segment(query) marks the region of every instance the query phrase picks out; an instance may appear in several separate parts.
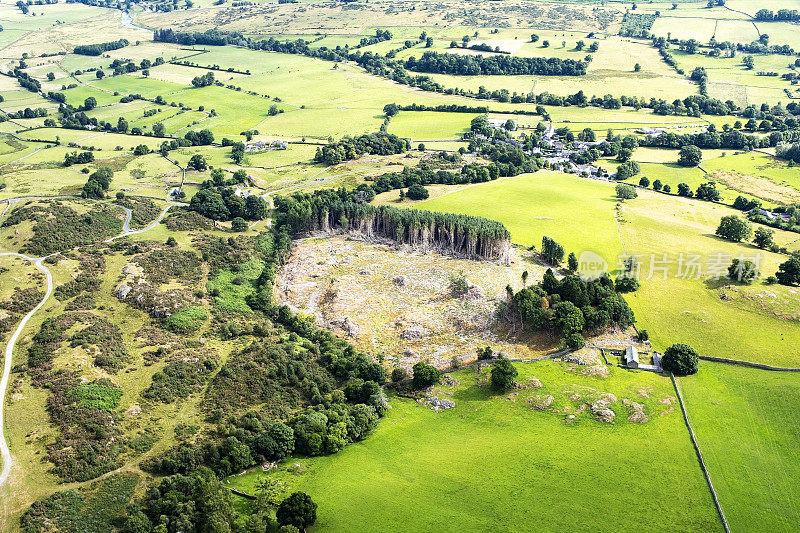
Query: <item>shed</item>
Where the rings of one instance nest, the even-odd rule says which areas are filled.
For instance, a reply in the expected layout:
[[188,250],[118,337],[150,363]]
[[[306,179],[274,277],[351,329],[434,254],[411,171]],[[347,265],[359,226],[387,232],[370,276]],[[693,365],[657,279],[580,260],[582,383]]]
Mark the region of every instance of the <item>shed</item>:
[[629,346],[625,348],[624,356],[623,354],[625,363],[628,368],[638,368],[639,362],[638,350],[634,346]]

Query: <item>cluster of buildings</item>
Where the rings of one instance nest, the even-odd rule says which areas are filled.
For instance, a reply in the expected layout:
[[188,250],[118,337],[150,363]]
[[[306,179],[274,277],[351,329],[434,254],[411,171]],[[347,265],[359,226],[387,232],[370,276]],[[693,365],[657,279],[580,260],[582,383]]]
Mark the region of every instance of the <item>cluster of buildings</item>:
[[253,152],[269,150],[283,150],[287,149],[289,144],[287,141],[279,140],[275,140],[271,142],[262,141],[245,142],[245,152]]

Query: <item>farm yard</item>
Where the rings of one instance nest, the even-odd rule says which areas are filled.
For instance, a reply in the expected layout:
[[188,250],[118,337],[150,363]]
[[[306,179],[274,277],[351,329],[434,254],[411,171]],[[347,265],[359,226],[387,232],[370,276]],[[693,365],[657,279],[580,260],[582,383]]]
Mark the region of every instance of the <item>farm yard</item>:
[[751,0],[635,4],[506,0],[484,5],[461,2],[231,2],[210,0],[87,2],[0,2],[0,530],[14,532],[173,532],[646,530],[651,531],[790,531],[798,521],[798,427],[800,314],[800,5],[788,0],[767,7]]

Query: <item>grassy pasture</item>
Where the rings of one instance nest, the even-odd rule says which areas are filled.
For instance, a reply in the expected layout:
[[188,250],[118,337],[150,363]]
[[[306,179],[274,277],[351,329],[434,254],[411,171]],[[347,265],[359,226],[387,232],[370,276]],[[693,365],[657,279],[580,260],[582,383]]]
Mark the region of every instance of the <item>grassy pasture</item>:
[[[534,174],[528,174],[464,188],[457,192],[417,204],[419,208],[433,211],[454,212],[482,216],[503,222],[511,232],[513,241],[522,245],[540,247],[543,234],[554,238],[569,250],[582,251],[591,241],[591,249],[603,255],[609,263],[616,264],[616,257],[622,251],[613,210],[615,203],[613,186],[606,183],[548,171],[540,171]],[[592,227],[591,238],[587,239],[587,227]]]
[[388,132],[398,136],[411,138],[412,142],[438,140],[445,140],[460,139],[462,134],[470,130],[470,120],[476,116],[468,113],[420,112],[402,111],[393,118]]
[[795,503],[800,496],[797,482],[800,460],[796,438],[799,428],[795,414],[800,404],[800,376],[703,362],[698,375],[679,379],[688,412],[715,487],[732,531],[758,530],[789,531],[794,529],[800,517]]
[[[453,374],[460,384],[453,388],[442,386],[443,394],[452,395],[457,407],[438,414],[405,398],[393,398],[391,409],[374,434],[361,443],[350,445],[335,456],[289,460],[272,474],[293,489],[307,492],[319,504],[316,531],[351,529],[362,531],[443,530],[503,531],[558,530],[588,531],[605,525],[619,531],[721,529],[678,410],[657,401],[674,395],[668,380],[660,376],[612,369],[612,377],[604,379],[569,374],[563,364],[547,362],[517,366],[521,383],[533,375],[543,383],[543,389],[518,391],[510,400],[477,385],[473,369]],[[641,425],[627,422],[622,406],[613,425],[602,424],[580,414],[575,425],[567,425],[563,414],[575,409],[564,396],[564,390],[588,392],[588,387],[646,403],[653,420]],[[559,414],[535,411],[527,405],[526,399],[539,394],[553,394]],[[230,485],[252,491],[259,472],[229,478]],[[647,513],[628,513],[630,499],[647,506]],[[582,513],[575,513],[575,502],[580,502]],[[650,399],[637,395],[644,390]],[[682,491],[671,490],[676,483]],[[653,462],[653,453],[662,459]]]
[[[721,216],[740,212],[715,204],[640,190],[638,199],[623,203],[619,215],[615,214],[614,185],[556,173],[540,172],[473,186],[417,204],[417,208],[478,215],[503,222],[511,231],[514,242],[538,247],[543,235],[548,235],[576,254],[589,250],[604,256],[610,270],[618,268],[621,254],[639,255],[644,281],[640,290],[627,296],[636,313],[639,326],[648,330],[655,345],[663,348],[675,342],[687,342],[704,354],[752,360],[780,365],[797,364],[797,356],[784,348],[800,340],[800,323],[779,318],[756,307],[723,300],[716,288],[725,284],[705,281],[713,272],[714,263],[723,274],[734,257],[751,258],[760,251],[747,244],[735,244],[720,240],[713,235]],[[699,254],[701,270],[699,279],[680,278],[677,257]],[[762,276],[772,274],[785,257],[761,251]],[[651,278],[649,268],[651,255],[660,260],[668,253],[669,262],[667,279],[661,279],[658,269]],[[785,232],[776,232],[776,241],[785,243],[796,240],[796,235]],[[709,337],[709,331],[718,333]]]

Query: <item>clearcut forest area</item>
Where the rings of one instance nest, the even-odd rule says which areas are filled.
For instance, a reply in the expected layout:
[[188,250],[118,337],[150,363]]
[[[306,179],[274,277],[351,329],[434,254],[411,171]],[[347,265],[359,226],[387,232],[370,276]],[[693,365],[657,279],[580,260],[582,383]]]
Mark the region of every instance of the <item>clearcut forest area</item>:
[[790,532],[800,525],[800,71],[800,4],[797,0],[757,1],[453,0],[0,0],[0,531],[32,533],[174,533],[646,531]]

